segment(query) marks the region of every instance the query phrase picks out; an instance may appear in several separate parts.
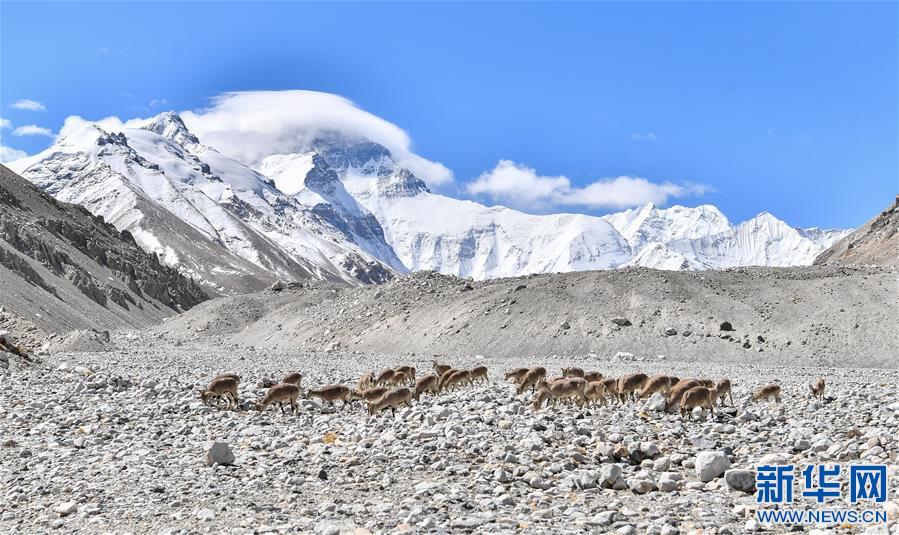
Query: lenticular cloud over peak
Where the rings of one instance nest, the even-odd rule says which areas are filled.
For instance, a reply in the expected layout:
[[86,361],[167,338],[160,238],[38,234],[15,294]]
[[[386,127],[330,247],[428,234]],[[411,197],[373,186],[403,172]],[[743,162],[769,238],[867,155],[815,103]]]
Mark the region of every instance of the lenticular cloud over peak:
[[398,126],[358,107],[350,100],[334,94],[304,90],[252,91],[226,93],[213,98],[211,106],[202,110],[182,112],[181,116],[190,130],[196,134],[202,142],[249,165],[253,165],[270,155],[304,151],[316,137],[337,133],[349,139],[363,139],[372,141],[386,147],[398,162],[432,185],[437,185],[453,181],[452,172],[442,164],[428,160],[412,153],[410,136]]

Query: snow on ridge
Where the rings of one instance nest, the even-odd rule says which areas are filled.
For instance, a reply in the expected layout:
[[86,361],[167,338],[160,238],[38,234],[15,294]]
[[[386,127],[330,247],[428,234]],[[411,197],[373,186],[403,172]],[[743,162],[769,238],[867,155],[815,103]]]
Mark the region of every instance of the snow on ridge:
[[[426,269],[480,279],[542,273],[638,266],[672,270],[724,268],[745,265],[791,266],[811,264],[815,257],[849,231],[793,228],[766,212],[734,225],[714,205],[658,207],[650,204],[599,217],[580,214],[535,215],[433,193],[415,174],[395,161],[387,149],[368,140],[347,140],[336,134],[314,138],[302,152],[270,155],[250,167],[200,143],[176,113],[165,112],[135,127],[108,132],[91,123],[74,131],[43,152],[8,165],[60,199],[78,202],[123,228],[137,228],[148,213],[142,198],[190,225],[209,240],[208,250],[219,246],[275,276],[291,277],[304,272],[323,278],[378,283],[397,273]],[[152,229],[139,227],[154,237],[144,244],[175,263],[188,261],[191,254],[171,245],[159,224]],[[228,273],[231,266],[211,266],[209,272]]]

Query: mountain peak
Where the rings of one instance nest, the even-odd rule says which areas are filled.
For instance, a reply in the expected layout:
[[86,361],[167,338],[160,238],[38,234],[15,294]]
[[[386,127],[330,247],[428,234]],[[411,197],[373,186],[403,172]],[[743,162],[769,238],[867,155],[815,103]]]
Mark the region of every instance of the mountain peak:
[[157,115],[146,124],[143,129],[163,136],[183,146],[194,145],[200,145],[199,139],[189,131],[182,119],[175,111],[168,111]]
[[379,176],[376,184],[378,195],[384,198],[390,198],[413,197],[421,193],[430,192],[426,184],[406,168],[398,168],[392,174]]

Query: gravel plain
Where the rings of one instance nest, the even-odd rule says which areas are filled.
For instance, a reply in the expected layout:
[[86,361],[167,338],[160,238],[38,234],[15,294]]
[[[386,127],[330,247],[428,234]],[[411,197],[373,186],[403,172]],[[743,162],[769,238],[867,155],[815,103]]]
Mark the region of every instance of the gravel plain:
[[[36,366],[13,363],[0,380],[0,533],[416,533],[455,532],[722,534],[772,529],[756,523],[752,469],[757,463],[886,462],[890,476],[889,526],[838,528],[834,532],[897,533],[899,521],[899,370],[760,366],[751,364],[701,363],[655,359],[631,361],[596,355],[534,358],[480,356],[441,358],[456,367],[489,366],[490,382],[422,399],[408,408],[370,418],[359,404],[337,410],[305,399],[297,416],[270,407],[260,415],[249,403],[266,391],[259,383],[294,369],[304,372],[303,388],[335,382],[354,383],[362,372],[403,364],[416,365],[419,376],[430,371],[431,356],[383,355],[343,352],[277,353],[234,345],[227,337],[174,341],[147,331],[113,335],[114,351],[47,355]],[[636,371],[733,380],[735,407],[722,407],[715,418],[690,420],[656,410],[652,401],[583,409],[564,404],[534,412],[528,393],[518,396],[501,375],[511,367],[545,365],[552,377],[569,364],[615,376]],[[240,411],[226,411],[202,405],[197,392],[215,373],[232,370],[242,376]],[[785,394],[782,405],[747,402],[754,387],[779,380]],[[207,465],[207,450],[212,442],[222,442],[233,455],[232,463]],[[828,381],[825,401],[814,401],[808,394],[808,383],[820,376]],[[814,501],[799,497],[796,507],[813,507]]]

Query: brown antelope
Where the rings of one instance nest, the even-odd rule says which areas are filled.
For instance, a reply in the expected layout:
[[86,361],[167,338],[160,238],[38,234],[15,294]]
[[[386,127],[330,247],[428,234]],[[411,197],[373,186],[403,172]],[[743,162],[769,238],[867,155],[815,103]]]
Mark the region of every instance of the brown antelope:
[[284,383],[275,385],[269,388],[266,394],[261,400],[257,400],[254,404],[257,410],[261,413],[269,404],[278,403],[283,413],[286,413],[283,402],[288,401],[292,410],[292,414],[296,414],[298,411],[297,399],[300,393],[300,389],[297,385]]
[[620,398],[618,395],[617,384],[618,386],[618,378],[608,377],[604,377],[602,381],[606,391],[606,395],[613,401],[620,403]]
[[813,397],[819,399],[824,400],[825,380],[822,378],[818,378],[814,384],[810,384],[809,386]]
[[546,373],[546,369],[543,367],[536,367],[528,370],[528,372],[524,375],[518,385],[517,394],[522,394],[529,386],[534,392],[540,384],[545,383]]
[[671,377],[664,375],[657,375],[650,378],[646,383],[640,392],[638,397],[641,399],[648,397],[655,393],[662,393],[666,398],[670,393],[672,384],[671,381]]
[[342,410],[354,400],[354,390],[344,385],[334,384],[311,389],[306,394],[306,399],[317,398],[326,401],[333,407],[335,406],[335,401],[339,400],[343,402],[341,409]]
[[370,388],[362,390],[357,389],[354,393],[354,398],[359,399],[366,403],[374,401],[378,399],[389,391],[388,387],[379,386],[375,386]]
[[397,386],[402,386],[408,384],[410,380],[410,374],[409,372],[394,370],[394,373],[392,377],[386,384]]
[[555,402],[556,400],[569,398],[575,400],[575,402],[582,406],[589,401],[585,393],[587,383],[583,378],[577,377],[570,377],[551,382],[545,382],[541,383],[537,390],[533,403],[535,410],[540,410],[544,402],[548,400]]
[[216,375],[213,379],[213,381],[217,379],[224,378],[232,378],[240,382],[241,378],[236,373],[232,372],[227,372],[220,374]]
[[695,378],[691,380],[697,381],[700,385],[710,389],[715,387],[716,385],[715,381],[713,379]]
[[357,383],[357,390],[362,391],[370,388],[375,385],[375,378],[373,374],[369,372],[361,376]]
[[698,386],[702,386],[697,380],[680,380],[671,390],[666,401],[666,412],[672,408],[677,407],[679,404],[681,399],[685,392],[694,387]]
[[700,407],[704,410],[708,408],[713,418],[715,414],[714,409],[715,402],[717,401],[718,395],[715,389],[702,386],[695,386],[686,391],[680,400],[680,409],[681,417],[684,418],[686,414],[690,414],[690,419],[693,419],[692,413],[692,409],[696,407]]
[[239,406],[239,402],[237,392],[239,382],[237,378],[229,376],[219,376],[212,381],[206,389],[200,391],[200,397],[204,404],[208,405],[210,399],[215,398],[217,401],[223,398],[228,402],[227,409],[236,408]]
[[387,385],[391,384],[396,374],[395,370],[391,369],[386,369],[379,373],[375,381],[376,385]]
[[585,395],[592,405],[596,405],[597,403],[602,406],[607,406],[607,398],[606,400],[607,392],[604,383],[601,381],[588,381],[585,388]]
[[416,380],[414,392],[414,399],[418,401],[422,393],[429,393],[433,395],[438,393],[439,379],[436,374],[430,374]]
[[445,364],[439,363],[436,361],[432,361],[432,366],[435,372],[441,377],[444,373],[452,368],[451,366]]
[[489,383],[488,375],[488,371],[487,367],[483,366],[478,366],[470,371],[471,382],[473,383],[477,380],[482,380]]
[[416,371],[414,367],[405,365],[395,368],[396,372],[405,374],[406,377],[409,382],[414,382],[416,378]]
[[734,406],[732,395],[732,389],[731,380],[725,378],[718,381],[715,388],[718,398],[719,404],[724,405],[725,403],[725,397],[730,397],[731,406]]
[[629,374],[619,378],[617,388],[618,394],[623,403],[629,399],[634,399],[636,392],[643,388],[648,380],[648,376],[643,373],[635,373],[633,374]]
[[589,372],[585,372],[584,377],[588,382],[593,382],[602,381],[604,376],[601,372],[593,371]]
[[450,377],[461,370],[453,368],[449,368],[439,375],[438,386],[439,390],[443,390],[446,382]]
[[411,408],[410,400],[412,399],[412,391],[406,387],[400,387],[390,391],[377,400],[369,403],[368,408],[370,415],[374,416],[379,412],[389,407],[394,415],[395,413],[395,408],[404,403]]
[[562,377],[579,377],[584,378],[585,373],[583,369],[575,367],[570,367],[566,368],[562,368],[561,373],[562,371]]
[[514,383],[519,383],[521,379],[529,370],[528,368],[517,368],[506,373],[504,377],[506,381],[510,381]]
[[294,384],[299,387],[303,378],[302,373],[298,372],[289,372],[282,380],[281,384]]
[[770,400],[772,397],[777,403],[781,403],[781,389],[780,385],[772,383],[761,387],[755,391],[751,398],[753,402],[764,400]]
[[446,376],[442,384],[442,390],[454,390],[460,386],[464,386],[471,383],[471,372],[467,370],[456,370]]

